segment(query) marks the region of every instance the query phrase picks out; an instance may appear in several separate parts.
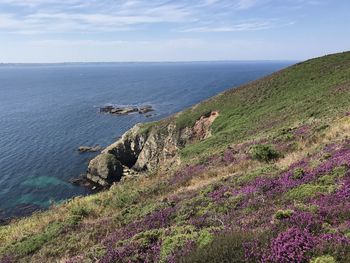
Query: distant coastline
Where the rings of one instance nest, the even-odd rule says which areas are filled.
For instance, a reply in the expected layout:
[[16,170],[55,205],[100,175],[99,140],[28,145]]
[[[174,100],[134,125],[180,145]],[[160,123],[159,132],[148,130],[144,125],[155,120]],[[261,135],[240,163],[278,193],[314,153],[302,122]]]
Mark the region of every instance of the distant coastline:
[[300,62],[300,60],[219,60],[207,61],[202,61],[126,61],[120,62],[116,61],[108,62],[65,62],[41,63],[42,62],[34,63],[21,63],[11,62],[7,63],[7,62],[0,63],[0,66],[54,66],[77,65],[105,65],[103,64],[109,65],[113,65],[144,64],[210,64],[241,63],[285,63],[292,64]]

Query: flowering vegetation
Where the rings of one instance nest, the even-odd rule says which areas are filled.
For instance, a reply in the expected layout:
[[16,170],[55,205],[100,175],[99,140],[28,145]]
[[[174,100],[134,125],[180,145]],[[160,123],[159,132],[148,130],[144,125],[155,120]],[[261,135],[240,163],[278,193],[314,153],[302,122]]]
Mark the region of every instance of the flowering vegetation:
[[[152,173],[147,176],[127,180],[95,195],[76,198],[50,210],[0,227],[0,262],[67,262],[71,263],[108,262],[159,262],[163,263],[212,262],[320,263],[350,262],[350,140],[350,115],[343,113],[349,110],[348,100],[336,99],[338,104],[348,108],[335,117],[324,108],[323,116],[320,111],[326,102],[318,100],[317,110],[311,106],[304,108],[296,99],[289,110],[293,115],[288,126],[278,112],[273,112],[275,118],[271,122],[271,116],[263,118],[264,109],[261,104],[257,112],[249,106],[261,100],[272,107],[268,99],[279,94],[279,89],[260,94],[261,89],[256,90],[257,94],[241,90],[245,96],[245,109],[254,117],[247,123],[235,119],[244,114],[228,108],[222,108],[218,120],[227,114],[232,122],[239,125],[225,131],[229,124],[224,120],[214,128],[213,136],[207,140],[185,149],[184,157],[200,149],[209,150],[207,154],[169,172]],[[181,125],[189,120],[185,119],[204,107],[200,105],[192,112],[185,113],[179,121]],[[209,151],[213,146],[226,143],[220,151]],[[278,87],[288,81],[279,78],[274,85]],[[313,72],[305,65],[308,80]],[[315,89],[326,89],[321,82]],[[291,73],[301,74],[297,66]],[[336,103],[330,94],[326,100]],[[314,73],[322,79],[325,73]],[[274,81],[268,78],[263,86]],[[280,110],[285,106],[277,105]],[[259,123],[262,118],[266,123]]]
[[[123,199],[126,205],[119,205],[120,198],[111,197],[110,202],[118,202],[118,207],[124,207],[118,214],[110,219],[91,223],[87,222],[74,227],[75,231],[87,231],[94,228],[94,245],[89,252],[83,252],[79,255],[74,255],[66,262],[93,262],[92,256],[102,262],[206,262],[207,258],[212,258],[212,262],[223,262],[235,254],[239,262],[253,262],[257,260],[261,262],[318,262],[322,258],[333,259],[337,262],[346,262],[350,257],[350,215],[350,141],[344,140],[337,144],[326,145],[321,149],[293,163],[286,169],[278,169],[274,164],[267,164],[250,172],[226,177],[208,185],[194,190],[176,193],[149,204],[142,202],[142,197],[150,188],[133,192],[128,188],[130,199]],[[229,167],[252,161],[249,152],[251,145],[238,149],[230,148],[224,151],[221,156],[212,156],[202,164],[187,166],[176,172],[165,181],[166,190],[175,189],[189,185],[192,179],[219,166]],[[115,193],[120,197],[127,193],[119,189]],[[9,255],[3,258],[3,262],[11,262]],[[84,218],[90,210],[84,209]],[[164,196],[164,191],[160,191],[159,196]]]
[[271,242],[270,246],[267,251],[263,258],[263,262],[305,262],[309,260],[308,255],[312,249],[315,245],[313,236],[306,230],[301,230],[295,227],[282,232],[275,238]]

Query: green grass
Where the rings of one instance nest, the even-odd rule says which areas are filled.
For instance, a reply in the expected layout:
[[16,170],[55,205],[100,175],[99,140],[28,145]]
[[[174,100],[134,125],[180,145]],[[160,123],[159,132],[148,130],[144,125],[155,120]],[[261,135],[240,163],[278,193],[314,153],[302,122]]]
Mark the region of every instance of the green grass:
[[221,234],[213,238],[211,242],[204,246],[200,246],[190,254],[180,260],[179,262],[184,263],[205,263],[209,262],[214,263],[231,262],[233,263],[238,262],[246,262],[245,260],[244,249],[243,244],[251,240],[253,236],[251,233],[236,231],[232,231],[232,232]]
[[54,223],[50,225],[49,225],[46,230],[42,233],[37,234],[33,236],[31,236],[21,241],[12,247],[9,248],[10,251],[15,254],[22,256],[29,255],[33,253],[39,249],[45,244],[57,237],[64,226],[62,223]]
[[335,189],[334,185],[330,185],[326,184],[327,185],[321,184],[304,184],[292,189],[292,190],[286,193],[286,198],[290,200],[300,201],[304,201],[309,198],[315,197],[317,194],[330,193],[334,191]]
[[274,218],[278,220],[289,218],[293,215],[294,211],[290,209],[286,209],[288,210],[279,210],[275,213]]
[[187,146],[181,152],[184,159],[193,157],[199,154],[205,154],[208,150],[212,152],[243,138],[247,139],[265,131],[271,131],[280,129],[286,126],[293,125],[296,121],[334,116],[349,107],[348,102],[350,98],[350,52],[347,52],[311,60],[296,65],[262,79],[243,86],[239,88],[230,90],[197,105],[181,113],[176,119],[178,129],[192,126],[197,119],[209,112],[215,110],[219,111],[219,116],[214,122],[212,128],[212,136],[204,141]]
[[[288,192],[286,194],[287,199],[299,201],[304,201],[309,198],[315,197],[318,194],[330,193],[336,190],[337,179],[345,175],[346,167],[344,166],[341,166],[334,168],[332,172],[319,178],[316,183],[303,184],[297,187],[292,189]],[[295,169],[293,179],[300,179],[303,175],[303,169]]]
[[312,263],[336,263],[336,261],[332,256],[326,255],[325,256],[321,256],[316,258],[314,258],[309,262]]

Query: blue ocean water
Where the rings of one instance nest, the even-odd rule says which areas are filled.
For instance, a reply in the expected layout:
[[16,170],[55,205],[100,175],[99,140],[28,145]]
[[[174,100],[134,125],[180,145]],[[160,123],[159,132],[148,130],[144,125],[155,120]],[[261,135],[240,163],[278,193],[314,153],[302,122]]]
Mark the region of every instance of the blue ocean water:
[[[291,62],[214,62],[212,63],[127,63],[93,64],[0,65],[0,218],[22,215],[27,207],[46,208],[51,204],[78,195],[84,195],[89,193],[88,189],[70,184],[69,180],[85,172],[89,161],[95,154],[79,154],[76,149],[82,145],[92,146],[97,144],[103,146],[109,145],[136,123],[157,120],[176,112],[227,89],[264,76],[291,64]],[[156,110],[155,115],[150,118],[137,114],[126,116],[114,116],[99,113],[99,107],[107,104],[134,105],[152,105]]]

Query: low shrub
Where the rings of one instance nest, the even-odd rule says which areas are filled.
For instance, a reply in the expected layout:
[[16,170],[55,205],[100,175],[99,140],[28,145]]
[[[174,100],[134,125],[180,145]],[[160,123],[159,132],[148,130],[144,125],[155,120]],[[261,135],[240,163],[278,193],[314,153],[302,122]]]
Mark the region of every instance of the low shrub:
[[321,125],[317,127],[316,127],[315,131],[318,132],[324,131],[325,130],[331,126],[328,124],[323,124]]
[[236,262],[248,262],[245,256],[245,250],[244,245],[245,243],[253,240],[253,235],[246,232],[240,231],[234,231],[217,235],[219,236],[214,237],[213,241],[206,246],[199,247],[190,252],[189,254],[178,260],[178,262],[183,263],[205,263],[209,262],[213,263]]
[[335,189],[333,185],[311,184],[304,184],[289,190],[286,194],[287,199],[291,200],[300,201],[305,201],[306,199],[315,197],[318,194],[330,193],[334,191],[334,189]]
[[81,222],[83,218],[88,217],[91,212],[91,209],[88,208],[83,206],[76,206],[78,207],[73,207],[70,211],[70,216],[67,220],[67,223],[70,225],[77,225]]
[[303,169],[301,168],[296,168],[293,173],[293,174],[292,178],[295,179],[302,179],[305,173]]
[[291,132],[294,131],[290,128],[282,128],[282,129],[278,131],[276,138],[278,140],[285,141],[289,141],[294,139],[295,137],[293,133]]
[[311,263],[336,263],[335,259],[331,256],[327,255],[323,256],[322,256],[314,258],[309,262]]
[[280,220],[284,219],[289,218],[293,215],[294,211],[290,209],[286,209],[288,210],[278,210],[275,215],[274,218],[278,220]]
[[334,168],[331,174],[332,176],[336,178],[340,178],[344,177],[349,169],[348,165],[345,164]]
[[75,216],[83,218],[83,217],[87,217],[91,211],[91,210],[85,207],[81,206],[77,207],[75,207],[71,209],[71,212],[70,210],[72,216]]
[[164,263],[169,261],[168,258],[171,257],[172,253],[177,250],[183,247],[188,243],[198,239],[200,235],[200,234],[194,227],[190,226],[180,226],[173,229],[171,229],[171,230],[163,240],[161,249],[160,254],[160,258],[159,262]]
[[281,154],[275,150],[273,148],[271,145],[253,145],[255,146],[251,147],[250,152],[253,159],[264,162],[270,162],[274,160],[276,160],[281,157]]
[[[311,261],[316,263],[320,262],[331,263],[335,262],[342,263],[346,263],[350,262],[350,239],[340,233],[328,233],[320,236],[318,242],[317,246],[314,250],[313,254],[319,256],[319,261]],[[322,259],[325,260],[327,259],[330,260],[331,256],[335,261],[321,261]],[[315,256],[313,259],[316,260]]]
[[54,223],[50,225],[49,225],[46,230],[42,233],[37,234],[24,239],[13,247],[13,251],[15,255],[20,255],[22,256],[29,255],[40,249],[44,244],[50,241],[58,236],[61,231],[63,227],[63,223]]
[[275,263],[288,262],[308,262],[309,258],[309,254],[314,247],[316,242],[313,237],[308,231],[297,228],[291,228],[283,232],[278,234],[278,236],[272,240],[270,247],[266,252],[263,258],[263,262]]
[[120,185],[115,187],[111,190],[109,191],[113,193],[113,196],[111,200],[111,205],[116,208],[121,209],[137,203],[137,201],[140,196],[140,191],[139,191],[132,185],[126,184],[122,186]]

